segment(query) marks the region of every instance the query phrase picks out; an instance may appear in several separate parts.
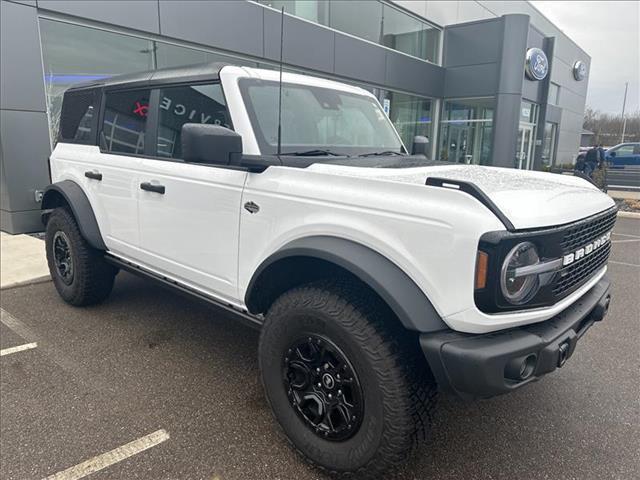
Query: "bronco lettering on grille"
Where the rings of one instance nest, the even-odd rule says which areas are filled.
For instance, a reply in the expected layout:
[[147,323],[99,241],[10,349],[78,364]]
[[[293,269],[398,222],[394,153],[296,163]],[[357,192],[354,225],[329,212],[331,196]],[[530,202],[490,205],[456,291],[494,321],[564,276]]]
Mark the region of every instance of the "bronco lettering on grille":
[[572,253],[563,256],[563,266],[569,265],[592,253],[605,244],[610,240],[611,232],[608,232],[598,238],[594,241],[586,245]]

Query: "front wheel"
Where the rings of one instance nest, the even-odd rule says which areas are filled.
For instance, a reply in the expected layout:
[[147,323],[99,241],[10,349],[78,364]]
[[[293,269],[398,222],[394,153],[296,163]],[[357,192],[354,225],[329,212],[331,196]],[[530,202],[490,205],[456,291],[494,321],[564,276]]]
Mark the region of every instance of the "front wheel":
[[432,410],[435,404],[436,388],[416,340],[396,324],[391,312],[376,296],[354,281],[333,282],[323,281],[296,288],[278,298],[268,312],[260,337],[259,356],[262,379],[267,398],[277,419],[291,443],[309,462],[331,473],[374,478],[405,461],[413,446],[429,429]]
[[82,236],[74,216],[65,208],[56,208],[49,216],[46,227],[45,244],[48,266],[54,284],[59,294],[67,303],[77,306],[96,304],[107,298],[113,287],[115,276],[118,270],[104,260],[103,253],[91,247]]

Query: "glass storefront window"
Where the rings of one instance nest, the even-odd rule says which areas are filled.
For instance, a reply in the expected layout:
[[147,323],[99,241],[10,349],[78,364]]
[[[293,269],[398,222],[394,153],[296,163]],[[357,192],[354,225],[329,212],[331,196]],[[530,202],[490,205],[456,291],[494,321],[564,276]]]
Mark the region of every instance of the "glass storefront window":
[[262,4],[280,10],[283,6],[286,13],[314,22],[393,49],[437,64],[441,30],[423,20],[385,2],[369,0],[257,0]]
[[210,52],[159,42],[155,42],[155,47],[157,68],[176,67],[201,63],[212,62],[218,62],[229,63],[236,65],[256,67],[257,63],[234,57],[216,53]]
[[522,101],[521,105],[520,114],[520,122],[528,123],[532,124],[536,124],[537,120],[537,105],[531,102],[526,101]]
[[488,165],[490,160],[493,124],[494,98],[477,98],[474,99],[445,100],[440,124],[439,159],[459,163]]
[[54,142],[58,135],[62,99],[65,89],[76,83],[89,81],[120,74],[153,69],[153,41],[110,32],[41,18],[40,25],[47,107],[49,117],[50,137]]
[[528,170],[533,168],[533,161],[535,153],[535,148],[536,128],[538,112],[538,105],[528,101],[522,100],[520,110],[520,120],[518,132],[516,140],[516,153],[514,161],[514,167]]
[[435,62],[438,48],[437,42],[438,36],[433,35],[433,27],[389,5],[383,4],[383,21],[382,44],[388,47],[413,56]]
[[284,7],[285,12],[322,25],[329,26],[329,0],[263,0],[259,2],[278,10]]
[[385,101],[388,101],[389,117],[400,135],[406,147],[410,150],[413,142],[413,138],[417,135],[424,136],[431,140],[432,136],[432,121],[431,112],[432,104],[431,100],[405,94],[394,92],[386,92],[382,101],[384,107]]
[[547,168],[552,166],[555,162],[555,144],[556,140],[557,124],[550,122],[546,122],[545,125],[543,143],[541,158],[543,168]]
[[382,3],[374,1],[364,0],[352,0],[348,1],[332,1],[330,5],[329,16],[329,26],[335,29],[379,44],[381,43],[382,23]]

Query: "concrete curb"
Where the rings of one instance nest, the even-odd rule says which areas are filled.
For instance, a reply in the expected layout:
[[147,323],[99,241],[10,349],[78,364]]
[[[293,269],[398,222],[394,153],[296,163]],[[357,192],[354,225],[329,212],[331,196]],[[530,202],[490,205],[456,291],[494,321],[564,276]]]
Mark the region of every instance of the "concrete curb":
[[52,280],[49,274],[44,276],[37,277],[22,281],[12,283],[0,286],[0,291],[8,290],[10,289],[22,287],[45,282]]
[[620,217],[625,218],[629,218],[640,219],[640,212],[637,213],[635,212],[618,211],[617,216]]

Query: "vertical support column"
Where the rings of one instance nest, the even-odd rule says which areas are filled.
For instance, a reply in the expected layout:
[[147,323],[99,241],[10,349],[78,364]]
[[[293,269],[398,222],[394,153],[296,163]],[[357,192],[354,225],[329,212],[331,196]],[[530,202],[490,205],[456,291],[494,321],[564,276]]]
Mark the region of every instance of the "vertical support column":
[[492,136],[492,157],[494,166],[509,167],[515,167],[516,141],[518,133],[524,74],[525,57],[527,45],[527,35],[529,27],[529,19],[527,15],[514,14],[502,16],[503,28],[502,49],[500,57],[498,81]]
[[35,2],[31,5],[0,0],[0,170],[2,193],[0,200],[0,228],[10,233],[19,233],[41,230],[40,206],[35,197],[35,191],[43,188],[50,182],[47,161],[50,151],[50,147],[38,20]]

